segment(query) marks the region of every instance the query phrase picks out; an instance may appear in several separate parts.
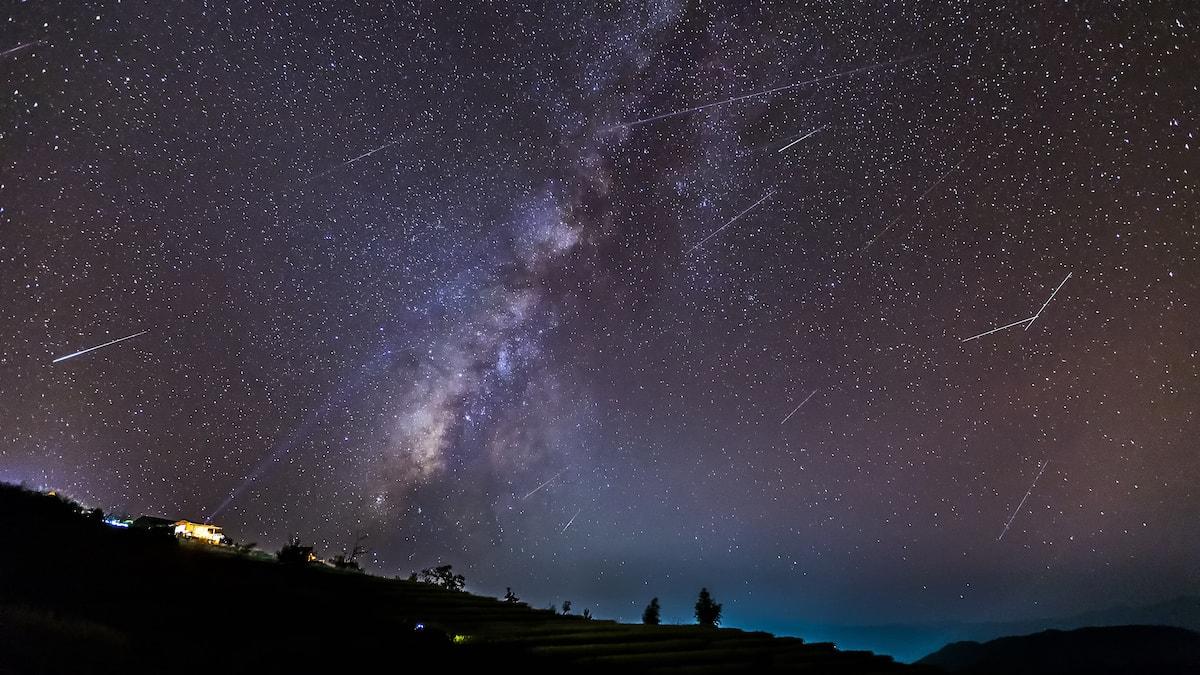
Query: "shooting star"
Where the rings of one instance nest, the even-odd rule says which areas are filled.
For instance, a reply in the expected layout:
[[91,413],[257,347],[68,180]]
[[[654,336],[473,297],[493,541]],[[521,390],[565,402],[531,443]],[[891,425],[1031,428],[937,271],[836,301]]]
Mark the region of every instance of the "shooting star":
[[63,356],[53,359],[51,363],[56,363],[82,355],[89,352],[107,347],[145,334],[149,332],[148,329],[140,332],[120,338],[95,346]]
[[673,117],[685,115],[718,106],[758,97],[766,96],[796,88],[832,79],[851,76],[860,73],[901,64],[913,60],[924,58],[927,54],[919,54],[885,62],[873,64],[850,70],[830,74],[760,91],[744,94],[721,100],[683,109],[671,111],[657,115],[610,126],[599,130],[604,133],[620,129],[626,129]]
[[0,53],[0,57],[4,57],[18,52],[31,47],[45,44],[45,42],[38,40],[24,43],[6,50]]
[[977,339],[1018,325],[1027,323],[1032,321],[1034,317],[1031,317],[1010,323],[964,339],[960,341],[965,343],[965,342]]
[[362,160],[384,150],[399,144],[403,139],[399,139],[380,146],[351,159],[341,163],[312,176],[302,183],[307,184],[333,172]]
[[1029,326],[1035,321],[1050,303],[1059,291],[1071,277],[1073,273],[1068,274],[1033,316],[1010,323],[961,340],[963,343],[983,337],[1018,325],[1025,324],[1024,330],[1028,330]]
[[767,192],[765,195],[728,221],[723,225],[706,236],[687,250],[684,254],[685,256],[689,255],[711,238],[730,226],[735,222],[755,208],[774,194],[773,190]]
[[781,148],[776,152],[781,153],[802,141],[807,139],[812,136],[825,129],[827,125],[814,129]]
[[571,525],[580,513],[581,513],[582,509],[579,509],[566,524],[560,533],[565,533],[566,531]]
[[1048,459],[1043,462],[1037,475],[1015,510],[1011,514],[1000,535],[996,541],[1000,541],[1007,532],[1015,518],[1018,514],[1033,490],[1037,482],[1041,477],[1046,467],[1049,463]]
[[548,485],[557,479],[565,470],[565,469],[557,473],[549,479],[544,482],[532,490],[520,499],[526,499],[532,495]]
[[1040,315],[1050,303],[1059,291],[1071,277],[1073,273],[1069,273],[1056,288],[1045,302],[1039,309],[1028,321],[1029,321],[1024,330],[1027,330]]
[[387,370],[392,362],[392,351],[387,349],[349,375],[340,379],[341,385],[327,396],[319,407],[310,409],[303,421],[286,435],[275,440],[267,452],[244,478],[206,518],[209,523],[226,510],[259,480],[296,448],[306,441],[333,412],[340,409],[374,377]]
[[893,228],[901,219],[909,207],[916,207],[923,200],[939,185],[950,175],[959,169],[965,160],[965,155],[958,163],[946,171],[938,178],[918,197],[904,208],[879,232],[868,241],[859,251],[860,254],[865,252],[877,240]]
[[819,390],[814,390],[782,420],[780,424],[783,425],[811,399]]

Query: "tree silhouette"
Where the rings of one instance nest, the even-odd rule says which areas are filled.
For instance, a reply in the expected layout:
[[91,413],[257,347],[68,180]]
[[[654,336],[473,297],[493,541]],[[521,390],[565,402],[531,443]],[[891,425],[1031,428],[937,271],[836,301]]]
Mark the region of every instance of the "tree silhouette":
[[338,554],[329,560],[329,563],[333,565],[335,568],[356,571],[362,571],[360,565],[353,559],[348,559],[344,554]]
[[569,615],[571,610],[572,602],[569,600],[565,600],[562,605],[562,615]]
[[660,625],[660,605],[657,597],[654,597],[644,610],[642,618],[643,623],[649,625]]
[[504,598],[504,602],[511,604],[519,603],[519,597],[515,595],[510,587],[506,587],[506,592]]
[[357,569],[361,569],[356,561],[359,556],[367,552],[367,549],[362,544],[369,536],[365,533],[359,531],[348,553],[344,558],[348,565]]
[[[449,590],[458,591],[462,591],[465,586],[465,577],[460,574],[454,574],[451,565],[442,565],[437,567],[424,569],[420,573],[421,577],[421,581],[443,587]],[[410,579],[414,578],[416,573]]]
[[276,557],[279,562],[287,564],[307,564],[313,556],[313,547],[301,545],[300,537],[291,537],[289,542],[276,553]]
[[722,605],[714,602],[707,588],[702,588],[699,594],[698,599],[695,605],[695,617],[700,625],[713,627],[719,624],[721,615]]
[[585,609],[582,614],[582,618],[586,620],[590,620],[592,617],[590,610],[590,609],[585,608]]

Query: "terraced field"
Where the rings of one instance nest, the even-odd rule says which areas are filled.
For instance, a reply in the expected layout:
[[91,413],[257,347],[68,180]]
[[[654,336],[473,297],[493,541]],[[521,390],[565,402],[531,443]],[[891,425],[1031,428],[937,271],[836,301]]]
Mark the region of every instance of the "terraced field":
[[476,647],[492,645],[525,653],[588,672],[659,673],[780,672],[824,673],[915,673],[932,671],[894,663],[890,658],[866,652],[839,651],[831,643],[806,643],[800,638],[779,638],[763,632],[749,632],[731,628],[716,629],[676,625],[647,626],[561,615],[464,593],[447,591],[428,584],[372,580],[367,583],[382,582],[374,592],[387,595],[397,609],[403,607],[406,614]]

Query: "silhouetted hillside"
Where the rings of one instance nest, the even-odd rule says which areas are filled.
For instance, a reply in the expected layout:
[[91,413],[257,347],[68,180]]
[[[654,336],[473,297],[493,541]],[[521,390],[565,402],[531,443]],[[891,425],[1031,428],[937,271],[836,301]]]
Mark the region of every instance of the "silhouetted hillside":
[[984,643],[972,642],[953,643],[922,659],[917,663],[939,667],[954,673],[985,675],[1019,673],[1027,675],[1065,675],[1070,674],[1111,675],[1136,673],[1142,675],[1193,675],[1200,672],[1200,633],[1174,627],[1156,626],[1117,626],[1086,628],[1069,631],[1050,630],[1030,635],[1001,638]]
[[0,561],[0,674],[55,673],[279,673],[363,671],[408,672],[425,665],[443,672],[487,672],[517,668],[522,672],[807,672],[870,673],[923,672],[866,652],[841,652],[830,645],[743,631],[692,626],[642,626],[564,616],[419,582],[394,580],[302,563],[285,564],[239,553],[234,548],[179,541],[166,532],[113,528],[66,500],[0,484],[0,529],[5,541]]

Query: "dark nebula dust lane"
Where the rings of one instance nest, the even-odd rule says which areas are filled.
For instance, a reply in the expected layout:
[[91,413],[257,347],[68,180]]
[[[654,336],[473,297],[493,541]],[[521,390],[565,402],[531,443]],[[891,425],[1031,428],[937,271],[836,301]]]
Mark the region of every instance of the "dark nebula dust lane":
[[838,4],[559,3],[533,9],[476,3],[72,2],[12,3],[0,30],[0,480],[56,488],[113,511],[214,519],[236,538],[273,549],[295,534],[333,554],[368,533],[371,570],[388,576],[449,562],[481,593],[513,590],[536,606],[569,599],[598,616],[637,620],[650,596],[661,598],[664,621],[687,620],[698,587],[711,588],[730,625],[785,630],[792,624],[1040,617],[1196,592],[1200,554],[1190,533],[1200,513],[1197,208],[1200,14],[1191,3],[998,3],[968,9],[954,3]]

